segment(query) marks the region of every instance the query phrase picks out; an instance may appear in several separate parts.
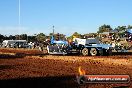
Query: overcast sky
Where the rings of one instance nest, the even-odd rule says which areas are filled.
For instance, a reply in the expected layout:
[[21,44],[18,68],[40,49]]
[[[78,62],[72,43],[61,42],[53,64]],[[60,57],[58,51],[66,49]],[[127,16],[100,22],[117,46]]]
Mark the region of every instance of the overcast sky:
[[67,35],[67,36],[75,32],[76,31],[83,34],[88,33],[97,32],[99,26],[106,24],[111,25],[113,29],[114,28],[120,25],[120,26],[127,25],[132,25],[132,11],[131,13],[132,7],[132,0],[20,0],[20,13],[21,17],[20,18],[21,28],[17,27],[19,26],[19,0],[0,0],[0,34],[7,35],[12,35],[25,33],[29,35],[37,34],[42,32],[43,33],[48,34],[52,31],[52,27],[54,24],[55,28],[55,32],[58,33],[62,33]]

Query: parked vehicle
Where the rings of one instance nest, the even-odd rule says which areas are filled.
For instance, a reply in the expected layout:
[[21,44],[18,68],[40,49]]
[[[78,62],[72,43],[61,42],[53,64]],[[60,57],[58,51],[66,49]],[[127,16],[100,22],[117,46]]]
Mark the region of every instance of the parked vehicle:
[[28,45],[26,40],[4,40],[2,43],[2,47],[7,48],[7,47],[10,48],[29,48],[31,46]]

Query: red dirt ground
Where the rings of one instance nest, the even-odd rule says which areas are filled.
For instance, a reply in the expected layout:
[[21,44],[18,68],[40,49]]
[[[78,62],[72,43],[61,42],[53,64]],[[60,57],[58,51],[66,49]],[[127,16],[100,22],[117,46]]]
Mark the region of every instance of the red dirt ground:
[[[11,49],[0,49],[0,52],[6,53],[5,56],[1,57],[0,58],[0,82],[3,87],[3,88],[7,88],[8,87],[13,88],[17,87],[22,88],[28,87],[28,88],[32,87],[39,88],[132,88],[132,86],[131,82],[127,84],[93,84],[79,85],[76,80],[76,76],[79,75],[78,68],[80,65],[86,72],[86,74],[98,75],[105,74],[123,74],[130,75],[131,78],[132,76],[132,55],[125,55],[119,56],[121,55],[115,56],[98,56],[94,57],[90,56],[85,57],[81,56],[59,56],[43,55],[33,56],[36,54],[42,54],[42,52],[35,50],[31,50],[19,49],[15,50]],[[22,57],[18,57],[14,55],[9,55],[7,59],[6,55],[9,53],[19,53],[17,52],[26,54],[27,56]],[[2,54],[0,54],[0,55],[4,55]]]

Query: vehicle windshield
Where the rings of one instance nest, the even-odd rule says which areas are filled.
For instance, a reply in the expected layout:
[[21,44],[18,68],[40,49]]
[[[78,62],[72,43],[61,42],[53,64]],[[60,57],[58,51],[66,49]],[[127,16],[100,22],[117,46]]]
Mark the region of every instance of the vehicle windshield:
[[100,43],[99,40],[95,39],[87,39],[86,42],[86,44],[99,44]]

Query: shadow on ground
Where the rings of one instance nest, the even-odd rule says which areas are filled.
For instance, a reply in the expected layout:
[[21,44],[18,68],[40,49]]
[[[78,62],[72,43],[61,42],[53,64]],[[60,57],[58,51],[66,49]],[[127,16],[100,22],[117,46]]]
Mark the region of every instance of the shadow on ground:
[[15,55],[5,54],[0,54],[0,59],[11,59],[18,58],[22,58],[26,56],[25,54],[21,53],[16,53]]
[[77,82],[76,81],[76,77],[74,76],[63,76],[59,77],[40,77],[28,78],[12,79],[4,80],[0,80],[0,84],[1,88],[33,88],[31,87],[36,88],[80,88]]
[[[90,86],[91,84],[83,85],[79,85],[76,80],[76,76],[72,76],[74,75],[70,76],[64,76],[48,77],[40,77],[26,78],[12,79],[0,80],[0,88],[91,88]],[[129,86],[115,86],[115,87],[113,86],[112,88],[129,88]],[[98,86],[99,85],[95,85],[95,87],[94,87],[93,83],[92,86],[93,84],[92,88],[103,88]],[[104,88],[106,87],[102,87]]]
[[112,55],[132,55],[132,52],[113,52]]

